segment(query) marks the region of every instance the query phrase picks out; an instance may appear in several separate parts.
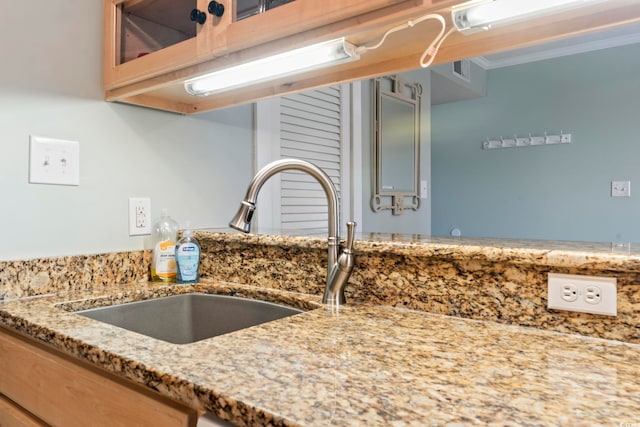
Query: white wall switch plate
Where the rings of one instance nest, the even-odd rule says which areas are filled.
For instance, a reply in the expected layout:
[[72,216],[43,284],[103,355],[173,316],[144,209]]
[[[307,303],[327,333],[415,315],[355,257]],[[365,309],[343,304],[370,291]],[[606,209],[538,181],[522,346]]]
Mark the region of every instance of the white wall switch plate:
[[129,200],[129,236],[142,235],[147,235],[151,234],[151,215],[150,198],[139,198],[131,197]]
[[31,135],[30,140],[29,183],[45,184],[66,185],[76,186],[79,185],[79,142],[35,136]]
[[630,181],[611,181],[611,197],[630,197]]
[[548,308],[552,309],[572,311],[613,316],[617,316],[617,293],[616,288],[617,282],[616,278],[592,276],[560,274],[556,273],[548,273]]
[[426,180],[421,180],[420,183],[421,183],[420,192],[420,198],[425,199],[429,198],[428,197],[428,181]]

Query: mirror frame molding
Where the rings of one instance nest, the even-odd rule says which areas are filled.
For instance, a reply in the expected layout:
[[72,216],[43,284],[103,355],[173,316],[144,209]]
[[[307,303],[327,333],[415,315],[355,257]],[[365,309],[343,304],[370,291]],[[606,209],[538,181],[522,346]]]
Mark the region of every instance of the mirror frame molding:
[[[392,210],[392,215],[401,215],[405,209],[419,210],[421,203],[418,191],[420,184],[420,158],[421,106],[422,86],[418,83],[408,83],[393,75],[374,79],[372,99],[373,121],[372,119],[373,129],[372,177],[372,188],[371,207],[374,212],[378,212],[382,210]],[[382,96],[387,96],[411,104],[414,110],[414,162],[413,166],[414,174],[413,180],[414,184],[413,191],[384,191],[382,184],[382,119],[383,115],[382,106]],[[383,89],[382,85],[384,78],[391,82],[391,91]],[[408,204],[405,204],[405,198],[411,198]],[[388,196],[392,200],[386,200]],[[406,91],[410,95],[405,95]]]

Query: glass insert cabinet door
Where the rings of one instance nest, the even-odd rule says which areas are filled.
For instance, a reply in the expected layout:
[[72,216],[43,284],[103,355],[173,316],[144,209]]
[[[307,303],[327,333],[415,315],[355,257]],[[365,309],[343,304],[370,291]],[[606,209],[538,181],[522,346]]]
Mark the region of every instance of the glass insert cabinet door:
[[420,206],[418,191],[420,178],[419,162],[420,158],[420,102],[423,88],[417,83],[413,84],[407,83],[394,76],[390,76],[376,79],[373,86],[373,93],[374,133],[372,167],[373,192],[371,200],[372,211],[391,209],[394,215],[401,215],[404,209],[418,210]]
[[192,16],[192,12],[197,9],[197,0],[123,0],[118,6],[117,19],[119,48],[116,63],[121,64],[192,38],[196,36],[198,21],[198,16]]
[[207,10],[199,9],[197,0],[118,0],[118,22],[119,30],[115,33],[120,34],[117,63],[121,64],[145,55],[196,37],[199,26],[216,19],[216,8],[222,7],[221,14],[231,6],[235,13],[234,21],[238,21],[270,10],[295,0],[233,0],[233,3],[226,0],[208,2]]

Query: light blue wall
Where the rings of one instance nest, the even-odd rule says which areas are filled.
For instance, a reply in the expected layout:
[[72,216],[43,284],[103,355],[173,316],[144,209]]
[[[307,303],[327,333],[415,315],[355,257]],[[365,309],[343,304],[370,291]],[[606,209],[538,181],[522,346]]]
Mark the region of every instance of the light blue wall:
[[[244,194],[253,171],[253,113],[251,105],[190,117],[102,101],[102,1],[68,0],[64,1],[4,1],[0,20],[0,114],[0,260],[133,250],[150,248],[149,237],[129,237],[128,232],[128,197],[151,197],[152,218],[158,218],[160,209],[165,206],[181,225],[189,218],[195,227],[222,227],[226,225]],[[80,141],[80,187],[28,184],[29,134]]]
[[[421,205],[418,211],[405,210],[402,215],[393,215],[391,210],[373,211],[370,204],[372,188],[371,168],[373,144],[371,117],[373,113],[371,101],[373,81],[363,81],[362,86],[362,165],[363,171],[362,184],[362,224],[357,231],[392,233],[423,234],[431,234],[431,197],[421,200]],[[401,78],[410,83],[420,83],[423,88],[423,93],[421,107],[421,146],[420,172],[422,180],[427,180],[430,188],[431,177],[430,173],[431,155],[431,117],[430,94],[430,71],[422,69],[400,74]]]
[[[434,235],[447,235],[453,227],[461,228],[463,236],[484,236],[591,241],[623,241],[640,242],[640,44],[488,71],[488,97],[436,106],[432,108],[432,177],[433,181],[432,230]],[[487,150],[481,150],[481,143],[486,137],[554,133],[562,130],[573,135],[573,143],[565,145]],[[611,180],[631,180],[631,198],[610,198]]]

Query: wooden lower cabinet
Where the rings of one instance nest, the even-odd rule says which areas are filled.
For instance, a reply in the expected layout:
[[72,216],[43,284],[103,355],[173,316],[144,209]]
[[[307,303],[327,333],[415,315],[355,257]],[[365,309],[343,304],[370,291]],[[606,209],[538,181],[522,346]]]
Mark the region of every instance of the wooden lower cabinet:
[[155,394],[137,385],[120,379],[112,375],[43,345],[29,338],[0,327],[0,426],[39,426],[43,425],[64,426],[152,426],[156,427],[171,426],[196,426],[199,414],[196,410]]
[[0,426],[5,427],[41,427],[48,425],[0,393]]

